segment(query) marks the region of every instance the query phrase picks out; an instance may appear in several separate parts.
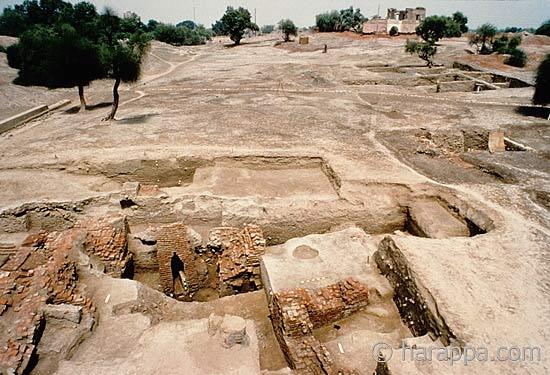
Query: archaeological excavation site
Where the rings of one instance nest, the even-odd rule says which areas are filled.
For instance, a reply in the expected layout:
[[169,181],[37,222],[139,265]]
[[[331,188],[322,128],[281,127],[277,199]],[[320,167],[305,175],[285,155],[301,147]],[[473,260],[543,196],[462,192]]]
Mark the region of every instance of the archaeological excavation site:
[[[228,37],[217,37],[199,46],[174,46],[154,40],[145,54],[140,80],[121,84],[119,110],[111,121],[103,121],[112,103],[112,79],[95,80],[85,90],[88,109],[81,112],[76,89],[16,85],[18,70],[10,67],[5,53],[0,52],[0,234],[0,374],[72,374],[333,375],[550,374],[550,109],[532,104],[537,64],[550,50],[550,37],[528,34],[521,43],[532,62],[521,68],[504,65],[497,55],[474,55],[466,37],[440,39],[433,68],[404,50],[406,37],[308,32],[286,43],[277,32],[246,37],[234,48]],[[4,48],[18,41],[12,37],[0,37]]]

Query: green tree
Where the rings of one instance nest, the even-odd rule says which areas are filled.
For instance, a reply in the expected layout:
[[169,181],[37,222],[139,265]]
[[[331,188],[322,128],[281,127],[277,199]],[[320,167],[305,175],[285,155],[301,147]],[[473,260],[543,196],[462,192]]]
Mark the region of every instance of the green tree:
[[195,29],[197,26],[194,21],[190,20],[185,20],[175,25],[178,27],[186,27],[191,30],[195,30]]
[[128,37],[136,33],[141,32],[145,32],[146,28],[145,24],[141,20],[141,19],[136,13],[131,13],[120,19],[120,26],[119,24],[120,29],[121,37]]
[[462,34],[461,29],[459,24],[451,18],[447,17],[447,22],[444,37],[448,38],[461,37]]
[[147,24],[145,28],[146,32],[153,33],[157,28],[160,24],[161,23],[153,19],[150,19]]
[[434,44],[447,35],[447,32],[449,20],[448,17],[442,16],[438,16],[434,15],[426,18],[416,29],[416,34],[420,36],[426,42]]
[[189,45],[197,45],[206,43],[207,40],[211,39],[211,33],[206,30],[202,25],[197,26],[194,30],[192,30],[184,26],[177,27],[173,25],[160,23],[152,33],[153,39],[176,46]]
[[212,23],[212,33],[216,36],[228,35],[227,34],[226,28],[221,20],[217,20],[213,25]]
[[149,37],[144,33],[138,32],[125,39],[120,38],[123,34],[120,28],[120,19],[111,9],[106,9],[100,16],[100,27],[101,37],[100,56],[102,64],[106,77],[116,80],[113,87],[113,102],[111,112],[104,120],[106,121],[114,119],[119,105],[119,94],[118,90],[121,83],[135,82],[140,78],[142,60],[149,46]]
[[550,20],[546,20],[539,28],[536,29],[535,34],[538,35],[543,35],[550,36]]
[[97,46],[82,36],[71,26],[67,24],[61,24],[52,29],[44,26],[37,26],[22,34],[18,43],[8,48],[8,62],[10,66],[19,69],[18,76],[15,81],[16,84],[27,85],[45,86],[51,89],[77,87],[82,110],[86,109],[86,102],[84,96],[84,87],[94,80],[103,77],[103,68],[100,60]]
[[275,26],[273,25],[265,25],[261,27],[261,33],[264,34],[269,34],[273,32],[275,28]]
[[399,31],[397,27],[396,26],[392,26],[392,27],[389,32],[389,35],[392,36],[397,36],[399,33]]
[[296,36],[297,34],[297,28],[293,22],[289,19],[284,19],[280,21],[278,25],[283,34],[284,39],[285,43],[290,41],[290,36],[292,35]]
[[497,31],[496,27],[491,24],[487,23],[482,25],[477,29],[475,34],[470,38],[470,44],[475,45],[479,49],[479,53],[484,54],[491,53],[493,41]]
[[426,61],[428,67],[431,68],[433,65],[433,58],[437,52],[437,48],[434,43],[428,42],[419,42],[412,40],[407,40],[405,47],[405,52],[412,54],[417,54],[422,60]]
[[98,39],[99,34],[97,28],[98,14],[95,6],[88,2],[81,2],[76,4],[75,4],[70,13],[66,15],[66,17],[63,21],[72,25],[79,34],[93,41]]
[[17,10],[21,6],[15,6],[15,8],[9,7],[5,8],[0,18],[0,35],[14,36],[14,37],[18,36],[25,31],[28,27],[27,19],[26,15],[22,12]]
[[467,32],[468,28],[467,24],[468,22],[468,18],[461,12],[456,11],[452,16],[452,19],[455,23],[459,25],[460,31],[462,34]]
[[506,58],[505,63],[505,64],[517,67],[524,67],[527,61],[527,54],[521,49],[517,48],[513,48],[508,51],[508,53],[510,56]]
[[361,13],[360,9],[358,8],[354,10],[353,5],[348,8],[340,11],[340,22],[342,26],[342,30],[351,30],[355,32],[359,32],[362,31],[363,24],[365,17]]
[[244,33],[248,29],[258,31],[259,29],[257,25],[251,21],[251,14],[247,9],[240,7],[236,9],[232,7],[228,7],[226,11],[221,20],[225,33],[229,35],[231,40],[236,44],[234,45],[239,45]]
[[320,32],[331,32],[340,31],[342,27],[341,15],[338,11],[334,10],[334,11],[322,13],[316,16],[316,25]]
[[534,104],[541,105],[546,105],[550,104],[550,53],[545,56],[545,57],[537,69],[537,72],[535,82],[535,92],[532,100]]

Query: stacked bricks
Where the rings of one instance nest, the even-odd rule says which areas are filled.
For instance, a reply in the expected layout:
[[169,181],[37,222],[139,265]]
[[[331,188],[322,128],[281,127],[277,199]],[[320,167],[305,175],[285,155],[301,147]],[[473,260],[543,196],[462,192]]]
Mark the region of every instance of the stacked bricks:
[[301,373],[316,375],[334,373],[333,363],[327,350],[313,335],[313,330],[348,316],[367,306],[368,302],[368,288],[353,278],[349,278],[334,284],[315,290],[299,288],[293,290],[277,292],[274,296],[270,307],[273,326],[277,339],[290,366]]
[[188,286],[188,294],[194,293],[200,289],[206,276],[199,272],[197,265],[198,260],[191,243],[191,239],[188,236],[188,228],[184,224],[178,223],[160,227],[156,229],[155,233],[157,240],[157,254],[161,284],[166,294],[174,293],[174,281],[172,276],[171,261],[174,252],[184,264],[184,272]]
[[255,225],[245,225],[241,231],[236,228],[226,227],[216,228],[211,231],[209,237],[208,248],[215,252],[220,253],[218,260],[219,286],[220,296],[224,296],[262,289],[260,269],[260,257],[265,251],[266,242],[264,238],[261,228]]
[[0,326],[0,373],[8,373],[19,374],[27,373],[29,364],[36,351],[45,323],[41,308],[47,304],[70,304],[82,306],[84,314],[93,314],[94,309],[90,298],[86,295],[85,291],[78,283],[76,265],[72,258],[73,249],[81,233],[76,230],[70,230],[65,232],[48,234],[42,233],[37,236],[27,238],[22,244],[29,246],[21,247],[0,269],[0,314],[4,320]]
[[99,258],[105,266],[106,273],[113,277],[122,277],[130,266],[132,261],[132,256],[128,251],[127,241],[128,229],[126,218],[105,218],[97,220],[88,220],[77,224],[77,228],[85,229],[86,235],[86,239],[84,243],[85,252],[89,255],[93,255]]

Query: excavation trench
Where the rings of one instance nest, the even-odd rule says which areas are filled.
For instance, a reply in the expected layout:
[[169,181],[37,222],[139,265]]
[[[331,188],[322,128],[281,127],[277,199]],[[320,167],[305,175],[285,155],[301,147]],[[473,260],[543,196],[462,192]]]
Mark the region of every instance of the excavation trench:
[[[0,214],[3,234],[73,228],[83,218],[108,212],[123,216],[123,222],[117,221],[117,230],[126,230],[127,243],[121,250],[122,267],[113,253],[95,254],[105,229],[94,228],[91,238],[86,240],[85,249],[95,267],[118,277],[131,278],[180,301],[208,302],[220,298],[265,289],[275,335],[288,363],[294,368],[305,366],[315,371],[330,371],[329,366],[375,369],[377,363],[363,352],[377,341],[386,339],[396,346],[406,337],[429,335],[447,345],[456,339],[437,312],[428,292],[418,284],[397,250],[384,235],[411,236],[439,239],[479,236],[493,229],[493,223],[483,211],[449,194],[416,194],[406,187],[398,185],[370,184],[361,187],[359,194],[342,193],[342,182],[332,168],[321,158],[230,158],[211,161],[182,159],[163,161],[138,161],[110,165],[100,173],[121,183],[123,190],[106,198],[63,204],[30,204]],[[302,352],[324,352],[334,360],[313,361],[308,356],[299,357]],[[170,174],[164,175],[164,169],[172,169]]]

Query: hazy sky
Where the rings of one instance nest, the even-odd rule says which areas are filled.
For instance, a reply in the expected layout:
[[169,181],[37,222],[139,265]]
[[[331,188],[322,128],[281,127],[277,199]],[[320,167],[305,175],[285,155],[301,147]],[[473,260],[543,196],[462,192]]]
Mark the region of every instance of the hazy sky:
[[[464,13],[469,19],[469,26],[474,28],[485,22],[490,22],[499,27],[511,26],[528,27],[537,27],[544,21],[550,18],[550,0],[403,0],[369,1],[316,0],[196,0],[88,0],[96,5],[99,10],[108,5],[121,13],[128,10],[136,12],[144,22],[152,18],[165,22],[176,23],[186,19],[193,19],[193,7],[195,6],[196,21],[208,27],[223,14],[227,5],[247,7],[253,15],[255,7],[257,11],[257,21],[259,25],[273,24],[284,18],[290,18],[299,26],[309,26],[315,24],[315,15],[323,11],[334,9],[340,9],[352,5],[361,9],[363,14],[369,18],[377,13],[378,4],[380,7],[380,14],[385,16],[387,7],[400,8],[422,6],[426,8],[428,15],[438,14],[449,15],[458,10]],[[10,0],[0,0],[0,10],[6,6],[23,2]]]

